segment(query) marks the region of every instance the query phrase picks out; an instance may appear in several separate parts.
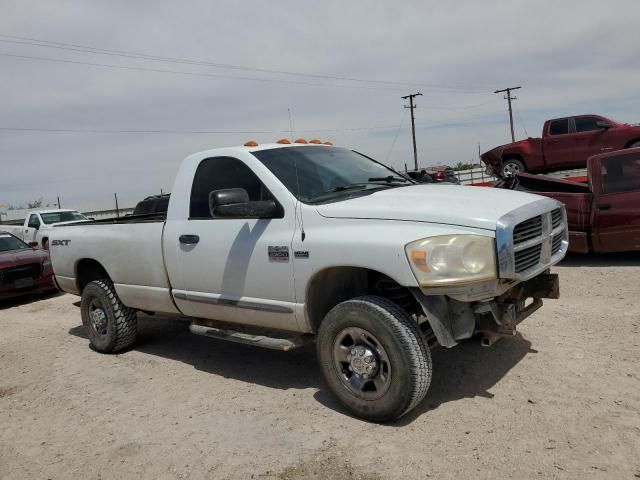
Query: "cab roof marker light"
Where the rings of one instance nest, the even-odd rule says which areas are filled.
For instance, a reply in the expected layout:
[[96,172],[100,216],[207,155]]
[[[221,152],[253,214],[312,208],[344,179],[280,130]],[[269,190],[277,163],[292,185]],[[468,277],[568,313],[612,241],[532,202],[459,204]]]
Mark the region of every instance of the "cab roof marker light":
[[313,139],[308,142],[311,144],[321,144],[322,142],[318,139]]
[[284,139],[280,139],[275,143],[280,144],[291,144],[291,143],[288,139],[282,138]]
[[333,146],[333,143],[329,141],[327,141],[323,142],[324,145]]
[[258,146],[257,142],[256,142],[252,140],[245,142],[244,145],[246,147],[254,147]]
[[299,138],[295,140],[294,143],[299,144],[307,144],[307,141],[303,138]]

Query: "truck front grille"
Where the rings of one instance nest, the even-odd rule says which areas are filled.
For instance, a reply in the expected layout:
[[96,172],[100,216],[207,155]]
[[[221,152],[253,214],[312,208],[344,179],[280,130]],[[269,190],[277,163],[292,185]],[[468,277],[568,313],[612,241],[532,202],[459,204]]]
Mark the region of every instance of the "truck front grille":
[[514,245],[518,245],[519,244],[540,236],[542,233],[542,216],[537,216],[523,222],[517,225],[514,229],[513,237]]
[[559,227],[562,223],[563,219],[562,210],[560,209],[556,209],[551,212],[552,218],[552,229],[554,230]]
[[0,269],[0,283],[6,283],[4,284],[12,283],[18,280],[26,278],[31,278],[35,279],[41,276],[41,263],[31,263],[27,264],[3,269]]
[[500,273],[502,278],[515,278],[521,280],[531,278],[547,268],[554,263],[566,252],[568,245],[565,215],[562,208],[554,208],[528,218],[520,218],[509,234],[509,227],[506,223],[507,242],[510,238],[510,244],[502,254],[500,262]]
[[540,260],[540,256],[542,248],[541,244],[537,244],[519,251],[515,252],[515,269],[516,273],[520,273],[538,264]]

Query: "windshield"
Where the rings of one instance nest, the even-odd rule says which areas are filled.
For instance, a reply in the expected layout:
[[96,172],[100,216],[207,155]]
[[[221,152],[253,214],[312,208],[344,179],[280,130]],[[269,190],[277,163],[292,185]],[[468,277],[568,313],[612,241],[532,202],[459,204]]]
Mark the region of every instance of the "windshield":
[[49,224],[81,220],[89,220],[85,216],[76,211],[64,211],[60,212],[40,213],[42,220],[45,224]]
[[4,233],[0,233],[0,252],[3,252],[15,250],[29,249],[30,247],[25,243],[12,235]]
[[306,203],[318,203],[334,201],[357,195],[368,194],[378,190],[413,184],[413,182],[387,167],[359,153],[346,149],[328,146],[303,146],[271,149],[252,153],[299,199]]

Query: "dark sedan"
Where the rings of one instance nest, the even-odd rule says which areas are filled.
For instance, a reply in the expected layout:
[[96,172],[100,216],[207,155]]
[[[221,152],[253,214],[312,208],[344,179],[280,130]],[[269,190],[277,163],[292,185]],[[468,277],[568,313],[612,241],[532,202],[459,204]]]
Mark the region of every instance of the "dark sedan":
[[33,248],[11,234],[0,231],[0,300],[24,294],[51,291],[56,289],[53,279],[53,274],[49,255],[46,251]]

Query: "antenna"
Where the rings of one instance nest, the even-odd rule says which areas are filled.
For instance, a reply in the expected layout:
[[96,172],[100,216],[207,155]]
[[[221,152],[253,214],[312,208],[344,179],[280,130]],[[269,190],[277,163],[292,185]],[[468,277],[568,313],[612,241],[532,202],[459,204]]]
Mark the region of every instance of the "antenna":
[[292,127],[291,112],[289,107],[288,109],[288,113],[290,132],[290,139],[292,143],[293,141],[293,131]]

